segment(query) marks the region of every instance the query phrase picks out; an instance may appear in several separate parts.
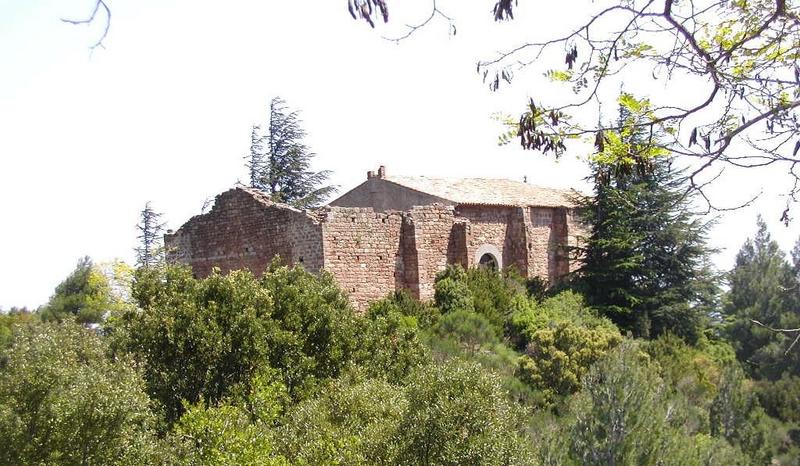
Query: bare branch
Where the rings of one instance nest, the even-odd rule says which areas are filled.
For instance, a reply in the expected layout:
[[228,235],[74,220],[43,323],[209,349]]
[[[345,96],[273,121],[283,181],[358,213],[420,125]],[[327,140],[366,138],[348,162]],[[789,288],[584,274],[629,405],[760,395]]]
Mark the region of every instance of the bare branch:
[[791,350],[797,343],[800,338],[800,328],[788,329],[778,328],[774,328],[753,319],[750,319],[752,323],[776,333],[780,333],[792,335],[793,334],[797,335],[784,353],[784,355],[788,354]]
[[98,13],[102,9],[106,19],[104,28],[102,33],[96,42],[88,48],[90,51],[94,51],[97,47],[104,48],[103,42],[107,36],[110,28],[111,18],[111,12],[105,0],[97,0],[91,14],[88,18],[80,20],[61,18],[61,21],[69,24],[76,25],[82,24],[89,25],[93,23]]
[[456,34],[456,29],[452,18],[443,12],[438,8],[436,0],[432,0],[432,6],[431,11],[428,17],[417,25],[405,24],[408,29],[406,33],[400,36],[392,38],[384,36],[383,38],[391,41],[398,42],[408,38],[420,29],[424,27],[433,20],[436,16],[440,16],[448,21],[450,25],[450,33],[454,35]]

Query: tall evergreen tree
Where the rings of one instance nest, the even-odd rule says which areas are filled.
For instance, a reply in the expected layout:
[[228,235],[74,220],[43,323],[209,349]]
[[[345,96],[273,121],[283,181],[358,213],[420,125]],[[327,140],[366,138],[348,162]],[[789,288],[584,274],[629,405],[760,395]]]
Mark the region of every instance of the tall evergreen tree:
[[246,159],[246,168],[247,166],[251,186],[256,188],[261,187],[262,174],[264,170],[264,161],[263,138],[260,134],[261,128],[259,125],[253,125],[251,131],[251,137],[250,152]]
[[260,127],[254,125],[251,135],[251,147],[246,166],[249,170],[251,186],[269,192],[273,200],[289,204],[299,208],[305,208],[318,205],[336,190],[335,186],[324,185],[330,175],[330,171],[315,172],[310,169],[311,161],[315,155],[303,142],[306,135],[297,111],[290,111],[283,100],[279,96],[271,100],[269,122],[265,134],[259,136]]
[[[626,94],[621,94],[619,131],[599,136],[597,143],[602,152],[591,166],[594,196],[582,200],[581,210],[589,226],[589,236],[578,251],[583,257],[583,263],[576,275],[577,283],[591,305],[599,309],[623,329],[636,335],[654,337],[667,332],[674,333],[691,342],[698,338],[703,315],[709,312],[717,292],[708,260],[710,249],[704,244],[708,225],[690,211],[690,199],[686,197],[685,178],[674,168],[671,156],[655,144],[660,134],[655,131],[647,132],[639,125],[649,117],[648,102],[637,100]],[[623,160],[619,163],[609,163],[609,160]]]
[[730,289],[726,296],[724,310],[727,322],[727,333],[735,348],[738,356],[752,377],[776,380],[787,370],[796,375],[800,375],[800,355],[797,351],[785,354],[794,336],[757,325],[754,320],[773,328],[800,328],[800,303],[797,280],[792,267],[777,243],[771,237],[763,220],[759,217],[757,222],[758,228],[755,238],[748,239],[737,254],[735,265],[728,277]]
[[135,248],[136,256],[136,264],[140,267],[150,267],[158,264],[164,262],[163,234],[165,223],[161,222],[162,213],[156,212],[148,201],[140,214],[140,223],[135,227],[139,232],[137,238],[140,244]]

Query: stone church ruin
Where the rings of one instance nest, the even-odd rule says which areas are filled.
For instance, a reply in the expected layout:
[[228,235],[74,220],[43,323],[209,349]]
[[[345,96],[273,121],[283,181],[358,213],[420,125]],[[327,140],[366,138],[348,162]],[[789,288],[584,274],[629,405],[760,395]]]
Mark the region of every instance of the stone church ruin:
[[205,277],[217,266],[223,271],[245,268],[256,274],[263,273],[276,254],[288,265],[300,265],[312,272],[329,271],[359,310],[395,290],[406,289],[422,300],[432,298],[435,276],[449,264],[501,268],[513,266],[527,277],[539,276],[552,282],[570,271],[570,263],[563,246],[576,243],[581,228],[573,214],[573,192],[534,186],[526,183],[501,179],[441,179],[422,177],[389,177],[381,166],[377,172],[369,172],[366,181],[323,207],[305,211],[271,201],[268,194],[255,189],[238,187],[218,195],[211,211],[192,218],[175,232],[164,236],[170,260],[190,265],[197,276]]

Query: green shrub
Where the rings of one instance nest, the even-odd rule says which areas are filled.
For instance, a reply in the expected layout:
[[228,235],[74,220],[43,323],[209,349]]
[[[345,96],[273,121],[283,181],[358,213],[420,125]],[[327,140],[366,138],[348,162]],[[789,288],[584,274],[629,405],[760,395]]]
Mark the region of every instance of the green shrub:
[[456,341],[465,350],[471,353],[479,351],[481,347],[500,343],[492,325],[486,317],[477,313],[463,310],[455,310],[443,316],[433,330],[439,337],[449,338]]
[[507,269],[500,273],[486,268],[474,268],[467,271],[467,284],[473,297],[475,312],[485,317],[492,324],[499,339],[504,336],[507,322],[515,310],[518,300],[527,300],[527,294],[523,279],[514,268]]
[[380,464],[393,464],[398,452],[397,428],[407,407],[407,403],[402,388],[379,379],[366,379],[346,376],[330,382],[324,391],[314,398],[303,401],[293,407],[284,418],[278,433],[280,451],[295,464],[357,465]]
[[150,409],[150,401],[144,391],[145,385],[133,362],[127,357],[108,358],[106,343],[100,337],[67,319],[61,324],[52,323],[17,327],[13,343],[5,355],[5,362],[0,369],[0,464],[51,464],[72,465],[95,464],[143,464],[153,462],[157,442],[152,430],[155,419]]
[[622,342],[622,337],[615,327],[602,326],[595,328],[588,328],[566,321],[561,321],[553,327],[539,330],[533,333],[528,344],[525,355],[518,357],[518,377],[536,389],[542,391],[546,402],[555,403],[559,398],[577,392],[581,387],[581,380],[593,364]]
[[604,327],[610,329],[616,328],[609,320],[598,316],[596,312],[585,304],[583,296],[573,291],[565,291],[539,302],[516,300],[513,313],[510,318],[510,329],[509,333],[520,349],[524,349],[537,331],[556,326],[559,322],[569,322],[579,326],[590,328]]
[[438,275],[435,284],[435,304],[444,313],[456,310],[477,312],[488,320],[498,338],[502,338],[506,335],[507,325],[510,318],[520,305],[528,300],[524,281],[514,269],[508,269],[501,273],[487,269],[477,268],[465,270],[460,266],[451,265]]
[[800,377],[792,375],[785,374],[782,378],[774,382],[766,381],[759,381],[756,386],[756,392],[760,403],[768,414],[785,422],[800,423]]
[[658,375],[657,370],[634,342],[628,342],[611,352],[591,369],[583,382],[584,389],[573,397],[560,434],[556,436],[556,449],[561,448],[560,456],[566,458],[565,464],[605,466],[611,464],[662,465],[712,464],[717,465],[746,464],[746,459],[723,439],[713,438],[704,434],[696,435],[685,430],[679,411],[681,404],[677,403]]
[[437,307],[444,313],[450,312],[455,310],[470,311],[474,311],[474,299],[466,281],[466,272],[459,266],[448,266],[446,270],[437,275],[436,281],[434,286],[435,292],[434,297],[434,301]]
[[270,368],[278,369],[282,381],[295,399],[309,395],[321,380],[337,376],[342,369],[351,363],[358,344],[358,321],[344,296],[328,274],[315,276],[301,269],[274,266],[259,280],[246,271],[236,271],[224,276],[216,272],[201,280],[193,278],[190,269],[178,267],[139,269],[132,293],[142,309],[129,312],[120,321],[116,334],[119,348],[131,353],[142,362],[150,395],[164,406],[167,422],[172,423],[183,413],[184,401],[194,404],[203,401],[212,407],[231,394],[233,387],[247,386],[256,374]]
[[517,374],[520,379],[542,393],[545,404],[555,404],[560,398],[575,392],[581,387],[581,380],[591,366],[622,341],[622,337],[617,328],[608,320],[597,316],[590,308],[586,307],[581,296],[571,291],[565,291],[538,304],[531,301],[520,303],[511,318],[510,332],[517,347],[525,350],[525,355],[519,356]]
[[720,381],[717,395],[713,401],[710,410],[711,435],[723,438],[736,445],[757,464],[767,464],[771,462],[772,454],[775,450],[774,439],[771,435],[776,421],[768,418],[759,404],[748,381],[744,378],[744,374],[739,364],[731,364],[724,368]]
[[354,362],[366,370],[370,376],[396,382],[403,382],[416,367],[429,361],[428,351],[420,338],[417,315],[427,318],[431,318],[427,307],[417,306],[401,298],[397,300],[391,298],[382,300],[372,305],[364,318],[358,319],[360,343],[354,355]]
[[275,451],[273,425],[283,409],[287,395],[285,388],[281,383],[273,380],[276,373],[270,371],[255,377],[253,390],[249,393],[233,397],[215,405],[208,406],[204,403],[184,404],[185,412],[175,425],[168,439],[177,464],[193,465],[197,464],[230,465],[252,464],[269,465],[288,465],[289,463]]
[[398,438],[399,454],[394,464],[444,465],[467,464],[497,465],[530,463],[527,449],[529,444],[519,433],[519,420],[520,408],[508,400],[497,376],[487,372],[475,363],[452,362],[447,364],[425,366],[417,372],[405,390],[407,408],[398,427]]
[[374,315],[385,315],[391,313],[398,313],[402,315],[415,318],[420,328],[428,328],[437,322],[441,316],[441,313],[437,307],[428,303],[417,300],[406,290],[400,290],[392,293],[388,296],[371,304],[367,312],[368,319]]

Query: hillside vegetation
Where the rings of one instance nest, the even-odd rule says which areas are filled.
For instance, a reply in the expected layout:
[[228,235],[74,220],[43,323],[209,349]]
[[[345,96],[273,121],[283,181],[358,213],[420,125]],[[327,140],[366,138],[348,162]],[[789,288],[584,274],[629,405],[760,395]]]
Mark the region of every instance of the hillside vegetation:
[[[533,464],[676,464],[798,464],[800,374],[796,349],[784,355],[789,337],[753,325],[747,319],[775,317],[785,324],[798,313],[780,313],[796,293],[780,291],[798,284],[796,270],[771,247],[763,227],[756,239],[744,245],[720,314],[704,319],[691,339],[668,332],[639,339],[587,304],[584,296],[566,286],[548,291],[513,274],[450,267],[438,276],[435,301],[423,304],[401,291],[373,304],[364,315],[357,315],[331,278],[276,264],[260,278],[243,270],[196,280],[188,269],[171,265],[136,270],[127,302],[116,302],[98,332],[80,324],[88,314],[58,303],[81,301],[57,296],[39,313],[16,312],[0,317],[0,431],[2,464]],[[79,268],[94,295],[102,286],[82,261]],[[71,293],[81,289],[75,274],[69,277]]]

